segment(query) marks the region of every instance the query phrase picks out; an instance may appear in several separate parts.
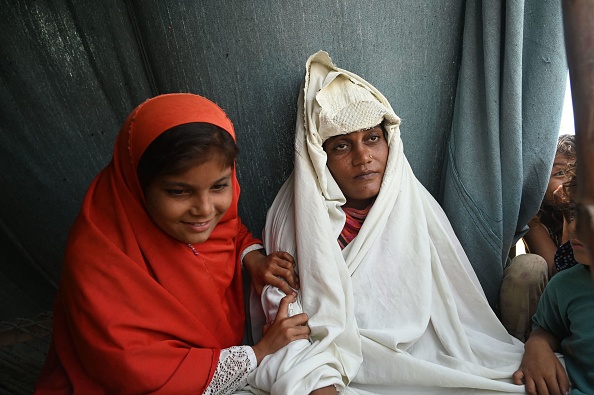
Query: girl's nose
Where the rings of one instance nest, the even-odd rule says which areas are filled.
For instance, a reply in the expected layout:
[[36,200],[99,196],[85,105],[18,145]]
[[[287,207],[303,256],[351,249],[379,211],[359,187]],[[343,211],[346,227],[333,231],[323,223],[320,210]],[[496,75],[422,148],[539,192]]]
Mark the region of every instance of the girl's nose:
[[212,209],[212,205],[208,196],[201,195],[197,195],[193,200],[190,209],[190,213],[195,216],[200,217],[206,217],[211,213]]

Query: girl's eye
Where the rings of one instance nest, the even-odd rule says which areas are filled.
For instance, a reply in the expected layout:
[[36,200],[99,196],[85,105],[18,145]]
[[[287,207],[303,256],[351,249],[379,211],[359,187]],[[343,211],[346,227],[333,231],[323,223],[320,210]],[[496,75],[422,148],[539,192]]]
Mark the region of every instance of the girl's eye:
[[170,190],[166,190],[166,193],[172,196],[179,197],[177,196],[182,196],[187,193],[187,191],[182,189],[168,189]]
[[557,177],[563,176],[565,175],[565,171],[559,171],[554,173],[553,172],[552,176]]
[[221,183],[223,184],[217,184],[213,185],[212,189],[216,191],[219,191],[223,190],[228,187],[229,184],[225,183]]

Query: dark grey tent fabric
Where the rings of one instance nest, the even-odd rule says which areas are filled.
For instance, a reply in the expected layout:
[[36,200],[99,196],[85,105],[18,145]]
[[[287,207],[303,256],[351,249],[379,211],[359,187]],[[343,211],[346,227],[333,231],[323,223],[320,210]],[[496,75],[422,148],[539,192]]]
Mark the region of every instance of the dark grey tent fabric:
[[77,212],[84,192],[97,171],[109,161],[114,138],[120,123],[131,108],[151,95],[137,43],[124,2],[16,1],[5,0],[0,6],[0,101],[2,105],[0,112],[0,165],[3,170],[0,180],[0,243],[2,247],[0,303],[0,318],[26,317],[51,308],[61,265],[61,258],[69,227]]
[[[238,167],[242,191],[240,210],[243,220],[256,235],[261,232],[267,208],[291,169],[296,102],[307,56],[321,49],[328,51],[337,65],[362,76],[383,92],[403,120],[402,131],[405,152],[419,180],[436,196],[440,195],[467,249],[489,295],[494,295],[501,275],[501,259],[515,234],[537,208],[548,174],[549,154],[560,112],[565,70],[562,41],[556,44],[562,30],[560,15],[550,1],[408,0],[272,1],[182,0],[102,0],[0,0],[0,166],[3,170],[0,176],[0,319],[29,316],[51,308],[68,231],[92,177],[110,160],[114,137],[129,110],[150,96],[171,92],[194,92],[208,97],[223,107],[235,124],[241,151]],[[500,239],[496,249],[473,232],[475,218],[453,188],[459,184],[470,190],[473,205],[500,207],[495,225],[482,226]],[[495,161],[472,173],[458,153],[467,151]],[[516,173],[505,159],[515,143],[521,143]],[[467,125],[487,125],[476,135]],[[504,94],[512,84],[520,96]],[[523,50],[512,52],[514,38]],[[513,129],[501,126],[513,120]],[[462,177],[451,176],[462,169]],[[495,150],[483,149],[485,142]],[[550,86],[542,82],[548,75]]]
[[444,165],[444,174],[440,200],[478,275],[492,306],[496,306],[502,273],[510,247],[525,231],[525,225],[538,209],[547,185],[554,156],[561,115],[563,96],[558,94],[566,85],[566,58],[563,38],[561,4],[557,0],[537,1],[523,1],[509,0],[503,6],[494,2],[467,2],[459,80],[451,133]]

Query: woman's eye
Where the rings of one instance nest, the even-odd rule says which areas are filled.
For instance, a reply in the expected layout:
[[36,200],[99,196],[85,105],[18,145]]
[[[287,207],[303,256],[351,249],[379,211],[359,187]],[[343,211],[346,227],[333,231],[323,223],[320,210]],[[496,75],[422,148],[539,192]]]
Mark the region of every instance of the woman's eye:
[[341,151],[343,151],[347,149],[348,148],[347,144],[343,143],[339,144],[334,147],[334,150]]
[[378,135],[372,135],[374,136],[370,136],[369,140],[372,142],[376,142],[380,140],[380,136]]

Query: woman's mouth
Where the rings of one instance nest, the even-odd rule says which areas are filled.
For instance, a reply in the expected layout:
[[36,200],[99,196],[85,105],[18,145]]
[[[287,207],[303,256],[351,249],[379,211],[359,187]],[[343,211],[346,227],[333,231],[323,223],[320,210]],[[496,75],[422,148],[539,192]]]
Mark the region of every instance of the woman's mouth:
[[366,171],[359,174],[354,177],[356,179],[364,180],[373,178],[377,173],[372,171]]

